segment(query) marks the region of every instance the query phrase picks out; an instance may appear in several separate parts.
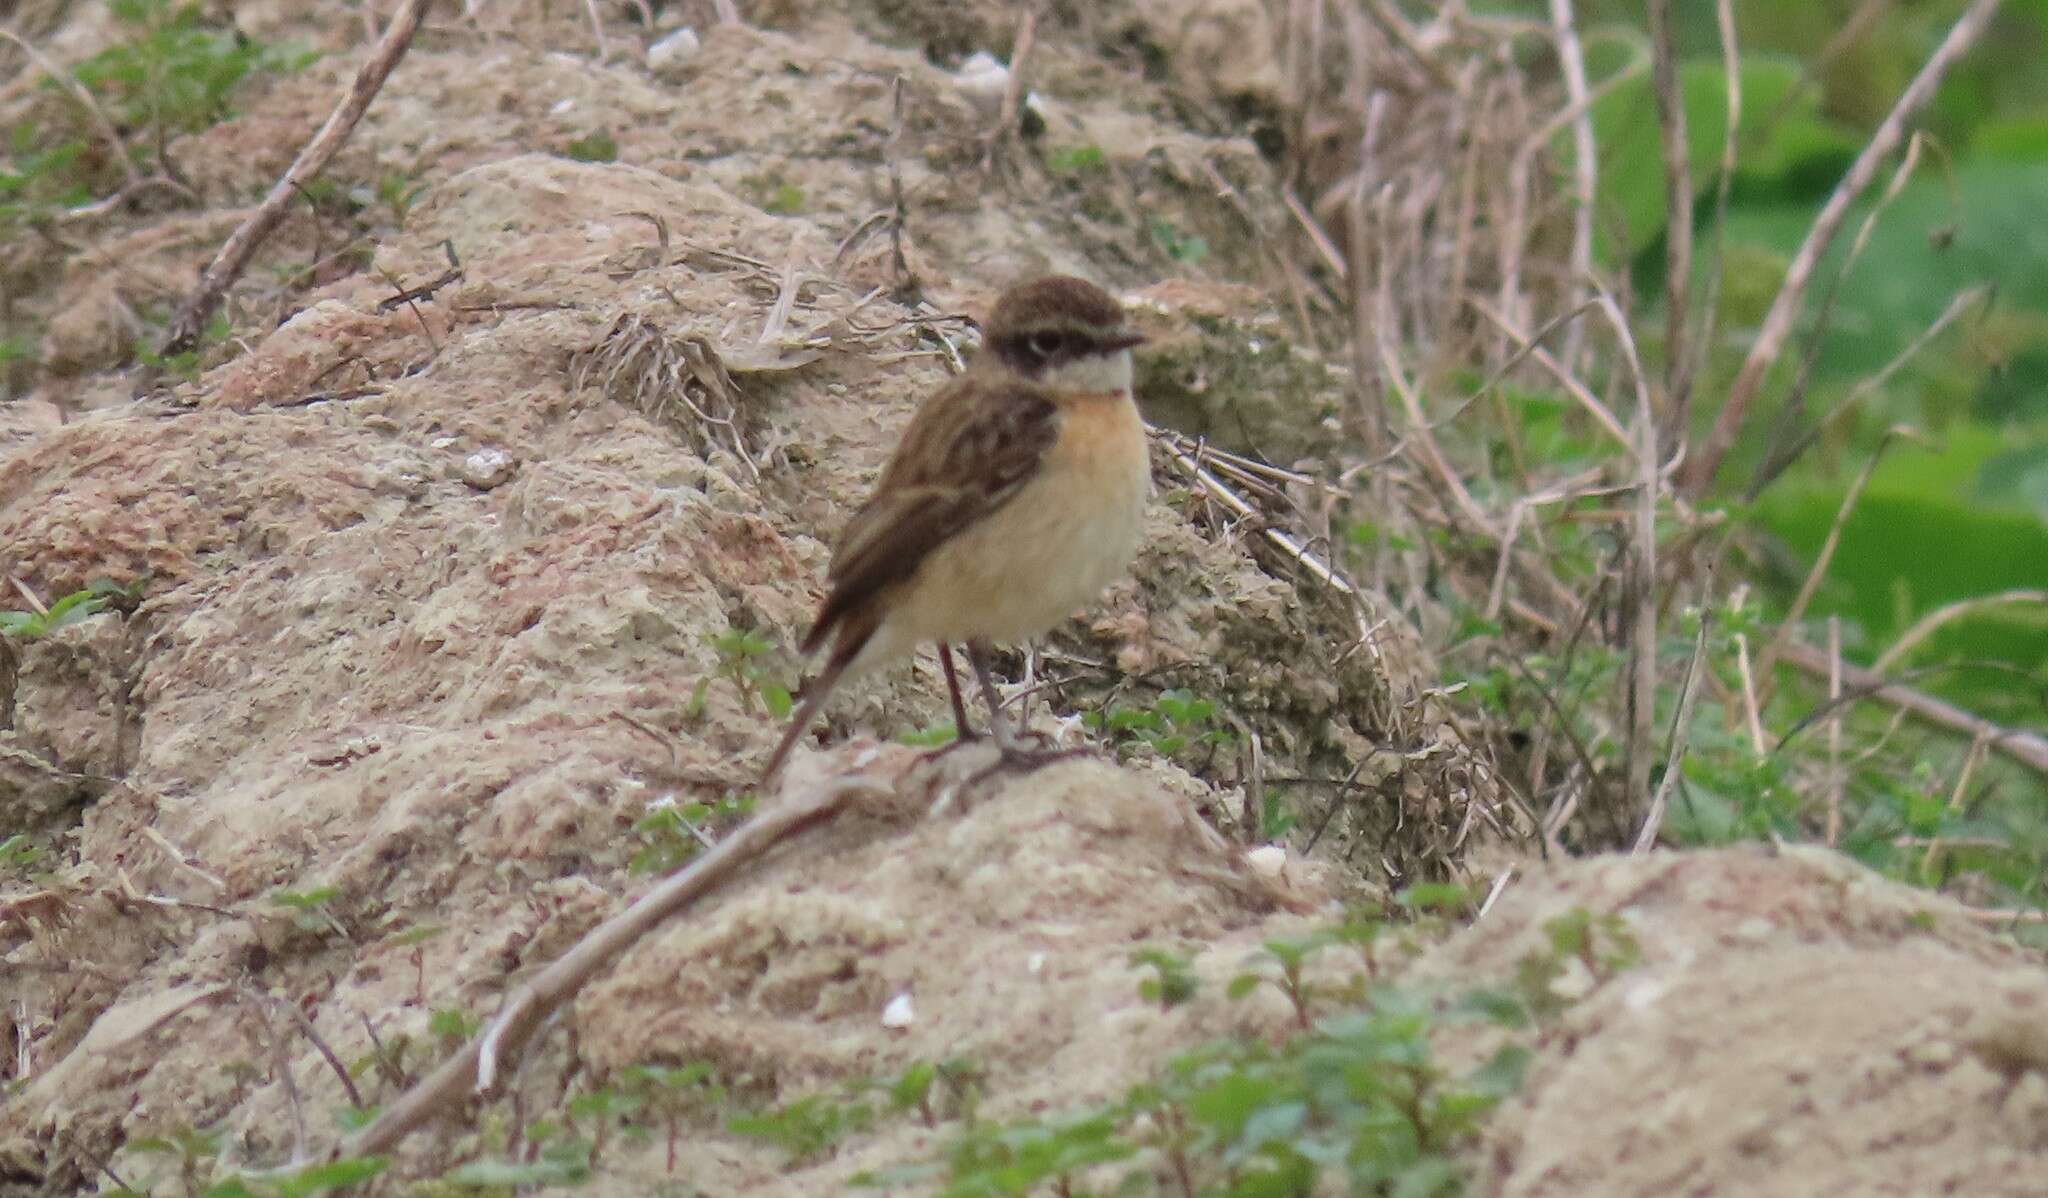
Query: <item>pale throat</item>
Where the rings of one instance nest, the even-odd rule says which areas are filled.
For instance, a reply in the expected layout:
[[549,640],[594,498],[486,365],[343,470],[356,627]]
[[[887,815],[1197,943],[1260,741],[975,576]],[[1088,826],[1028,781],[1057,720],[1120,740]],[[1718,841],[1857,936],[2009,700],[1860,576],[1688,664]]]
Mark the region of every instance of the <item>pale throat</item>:
[[1133,364],[1131,352],[1126,349],[1109,354],[1089,354],[1047,369],[1038,380],[1041,385],[1053,391],[1074,394],[1129,393],[1133,385]]

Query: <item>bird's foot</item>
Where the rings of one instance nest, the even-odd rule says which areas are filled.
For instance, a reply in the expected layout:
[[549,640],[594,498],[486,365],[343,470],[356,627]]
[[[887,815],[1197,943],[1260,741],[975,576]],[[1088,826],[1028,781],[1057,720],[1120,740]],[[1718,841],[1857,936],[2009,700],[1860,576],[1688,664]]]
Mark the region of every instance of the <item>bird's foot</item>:
[[1032,735],[1033,745],[1014,742],[998,746],[999,754],[996,760],[968,777],[963,786],[970,788],[1003,773],[1030,773],[1064,761],[1098,756],[1093,747],[1051,748],[1051,738]]

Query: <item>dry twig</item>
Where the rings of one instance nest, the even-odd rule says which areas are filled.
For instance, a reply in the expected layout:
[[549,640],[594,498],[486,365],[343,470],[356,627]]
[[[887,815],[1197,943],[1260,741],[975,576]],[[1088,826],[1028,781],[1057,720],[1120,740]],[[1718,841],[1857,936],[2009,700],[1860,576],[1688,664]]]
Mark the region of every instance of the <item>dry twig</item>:
[[[1983,737],[1987,745],[2048,779],[2048,738],[2034,732],[2009,729],[1878,673],[1844,662],[1841,667],[1845,686],[1844,702],[1870,699],[1890,704],[1929,724],[1964,736]],[[1783,646],[1779,655],[1784,662],[1817,677],[1825,678],[1832,667],[1827,653],[1793,641]]]
[[[1568,307],[1577,308],[1584,299],[1592,271],[1593,220],[1597,189],[1597,160],[1584,55],[1576,29],[1571,0],[1550,0],[1551,17],[1572,117],[1574,192],[1573,235],[1569,258]],[[1575,320],[1568,328],[1561,358],[1568,372],[1576,372],[1584,339],[1583,325]]]
[[112,157],[121,165],[126,183],[118,195],[130,195],[150,181],[141,176],[125,144],[113,123],[92,94],[77,78],[48,59],[33,44],[10,29],[0,27],[0,38],[13,43],[46,75],[73,97],[107,143]]
[[1749,406],[1784,347],[1820,259],[1836,236],[1854,203],[1874,181],[1881,163],[1895,151],[1907,135],[1907,124],[1932,97],[1949,70],[1974,45],[2000,7],[2001,0],[1974,0],[1900,97],[1816,217],[1793,260],[1709,434],[1689,462],[1683,479],[1687,494],[1697,497],[1709,488],[1742,427]]
[[803,829],[837,814],[851,798],[886,793],[876,781],[861,777],[841,777],[807,794],[788,797],[765,809],[623,911],[592,930],[571,949],[515,991],[489,1028],[389,1105],[381,1115],[353,1141],[338,1148],[335,1155],[362,1156],[386,1153],[437,1111],[471,1091],[491,1088],[500,1061],[518,1055],[541,1025],[590,980],[665,919],[730,880],[740,868]]
[[158,353],[166,357],[191,350],[229,288],[240,277],[258,248],[284,219],[300,190],[320,173],[347,138],[409,46],[431,0],[403,0],[385,32],[320,130],[316,133],[259,206],[232,234],[205,270],[196,289],[179,305],[158,346]]
[[1693,198],[1686,116],[1679,84],[1671,24],[1671,0],[1649,0],[1648,9],[1653,45],[1653,78],[1661,130],[1666,183],[1666,282],[1665,407],[1669,437],[1682,436],[1687,354],[1685,338],[1689,316],[1687,309],[1692,274]]

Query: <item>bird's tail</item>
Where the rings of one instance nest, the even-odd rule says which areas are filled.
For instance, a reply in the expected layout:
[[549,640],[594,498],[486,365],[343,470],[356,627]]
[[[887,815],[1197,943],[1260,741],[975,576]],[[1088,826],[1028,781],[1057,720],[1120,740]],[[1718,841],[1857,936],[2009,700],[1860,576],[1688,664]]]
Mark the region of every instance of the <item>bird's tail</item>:
[[[789,724],[762,773],[758,787],[765,792],[775,781],[793,748],[802,737],[833,690],[874,635],[878,623],[871,619],[856,621],[843,619],[836,622],[838,635],[827,661],[816,677],[802,687],[802,698]],[[822,635],[821,628],[814,627],[806,642],[806,653],[814,650]]]

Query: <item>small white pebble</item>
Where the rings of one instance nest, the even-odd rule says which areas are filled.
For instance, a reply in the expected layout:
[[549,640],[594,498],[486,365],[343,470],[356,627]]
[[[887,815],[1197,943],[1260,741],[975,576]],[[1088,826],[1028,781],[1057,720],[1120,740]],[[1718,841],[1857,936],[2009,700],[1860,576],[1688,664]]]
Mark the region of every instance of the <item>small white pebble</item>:
[[1283,873],[1287,859],[1287,851],[1282,845],[1268,844],[1248,851],[1245,855],[1246,863],[1260,876],[1268,878],[1278,877]]
[[1037,975],[1043,971],[1047,958],[1044,952],[1035,951],[1027,955],[1025,962],[1027,973]]
[[554,104],[550,110],[551,114],[559,116],[567,113],[574,109],[576,105],[575,99],[571,97],[565,97]]
[[890,1000],[882,1012],[880,1021],[883,1027],[891,1029],[902,1029],[910,1027],[915,1022],[915,1014],[910,993],[906,991],[898,994]]
[[701,50],[701,40],[693,28],[686,26],[652,43],[646,53],[647,63],[650,69],[659,72],[665,68],[683,65]]
[[957,86],[974,102],[982,106],[992,108],[998,106],[1008,87],[1009,72],[1007,67],[986,51],[977,51],[963,62],[956,75]]
[[1667,991],[1668,987],[1662,981],[1652,978],[1645,978],[1628,987],[1623,993],[1622,998],[1625,1005],[1632,1011],[1640,1013],[1646,1011],[1655,1006]]
[[471,454],[464,460],[461,471],[462,479],[475,489],[488,491],[508,481],[516,469],[517,462],[511,455],[502,450],[493,448],[480,450]]

